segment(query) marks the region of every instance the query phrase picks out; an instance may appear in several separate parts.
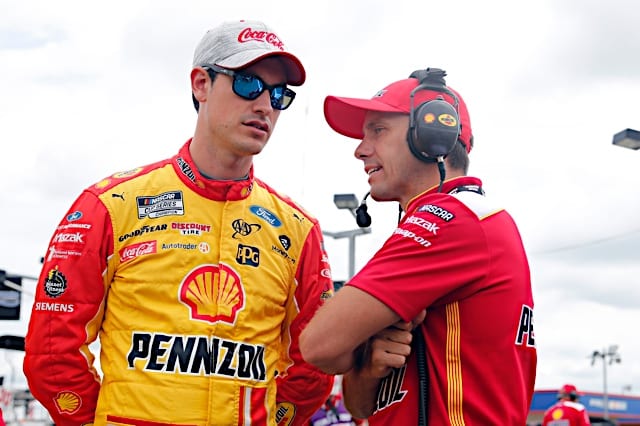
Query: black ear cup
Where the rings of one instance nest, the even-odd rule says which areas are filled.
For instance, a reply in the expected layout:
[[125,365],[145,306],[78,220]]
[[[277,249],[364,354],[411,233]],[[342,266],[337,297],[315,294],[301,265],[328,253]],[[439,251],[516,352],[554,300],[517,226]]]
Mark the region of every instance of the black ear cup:
[[413,111],[415,123],[411,137],[410,147],[414,155],[416,155],[420,158],[428,157],[434,158],[446,156],[453,148],[459,136],[459,130],[458,115],[456,109],[450,104],[444,100],[435,99],[420,105]]
[[[435,162],[442,158],[452,151],[458,139],[460,132],[460,124],[457,109],[457,96],[446,87],[444,77],[447,72],[436,68],[428,68],[424,70],[418,70],[413,72],[410,77],[419,79],[420,83],[411,93],[411,99],[410,124],[407,139],[411,152],[419,159],[426,162]],[[413,100],[415,94],[422,90],[436,91],[449,95],[454,101],[454,106],[446,101],[443,96],[420,104],[414,107]]]

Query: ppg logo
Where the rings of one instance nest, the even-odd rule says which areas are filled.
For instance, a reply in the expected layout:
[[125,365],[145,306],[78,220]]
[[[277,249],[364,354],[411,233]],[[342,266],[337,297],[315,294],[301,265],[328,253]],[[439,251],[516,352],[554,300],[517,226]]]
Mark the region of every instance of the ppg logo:
[[259,266],[259,251],[256,247],[240,244],[239,243],[236,255],[236,260],[239,264],[243,265],[247,265],[255,267]]

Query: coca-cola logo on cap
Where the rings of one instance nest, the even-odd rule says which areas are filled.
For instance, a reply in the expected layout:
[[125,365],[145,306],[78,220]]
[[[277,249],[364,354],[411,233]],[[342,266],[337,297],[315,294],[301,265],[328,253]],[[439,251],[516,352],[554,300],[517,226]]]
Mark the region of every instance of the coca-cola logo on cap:
[[268,43],[272,45],[280,50],[284,51],[285,50],[283,42],[279,38],[275,33],[268,32],[264,31],[252,30],[249,26],[240,32],[238,36],[238,41],[241,43],[252,41],[259,41]]

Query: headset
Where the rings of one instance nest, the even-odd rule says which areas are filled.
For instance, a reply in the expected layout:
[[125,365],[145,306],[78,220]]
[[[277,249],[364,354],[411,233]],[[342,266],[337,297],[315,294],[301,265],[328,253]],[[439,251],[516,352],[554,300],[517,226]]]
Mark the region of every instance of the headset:
[[[438,68],[427,68],[412,72],[409,78],[416,78],[419,82],[418,86],[410,92],[410,119],[407,140],[410,150],[415,157],[422,161],[430,163],[438,163],[441,179],[441,185],[445,175],[443,158],[452,151],[459,137],[461,129],[458,111],[458,97],[446,87],[445,77],[447,72]],[[431,90],[449,95],[454,101],[453,105],[448,102],[441,96],[414,107],[414,98],[416,93],[421,90]],[[359,227],[363,228],[371,226],[371,217],[367,210],[366,200],[371,192],[367,192],[356,212],[356,221]],[[398,214],[401,215],[401,207]]]
[[[453,149],[458,139],[461,129],[458,111],[458,97],[446,87],[445,79],[446,71],[438,68],[427,68],[423,70],[416,70],[408,77],[418,79],[419,85],[410,92],[410,119],[407,139],[409,147],[414,156],[427,163],[441,162]],[[414,107],[414,97],[417,92],[423,90],[429,90],[443,93],[451,97],[454,102],[453,106],[440,95],[436,99],[428,101]]]

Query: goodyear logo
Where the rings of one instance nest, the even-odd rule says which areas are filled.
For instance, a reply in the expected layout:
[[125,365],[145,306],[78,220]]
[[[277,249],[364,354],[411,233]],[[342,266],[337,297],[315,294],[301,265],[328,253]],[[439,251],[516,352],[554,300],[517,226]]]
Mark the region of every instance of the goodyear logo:
[[118,237],[119,242],[123,242],[128,239],[139,236],[144,234],[167,230],[168,226],[167,224],[163,224],[159,225],[153,225],[155,226],[144,225],[140,228],[128,233],[122,235]]

